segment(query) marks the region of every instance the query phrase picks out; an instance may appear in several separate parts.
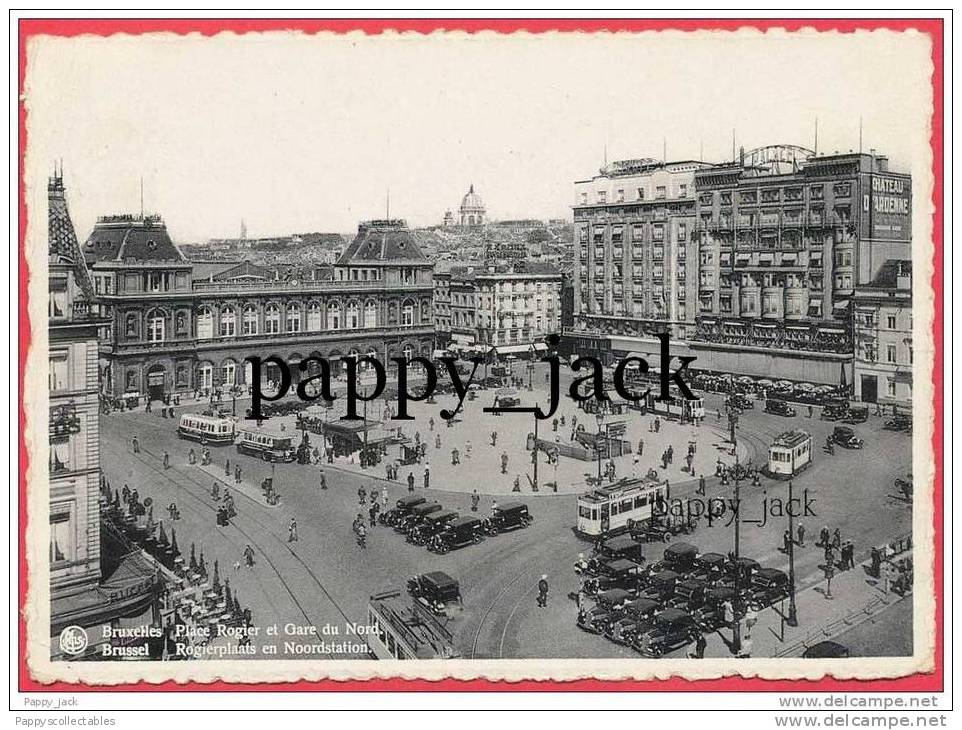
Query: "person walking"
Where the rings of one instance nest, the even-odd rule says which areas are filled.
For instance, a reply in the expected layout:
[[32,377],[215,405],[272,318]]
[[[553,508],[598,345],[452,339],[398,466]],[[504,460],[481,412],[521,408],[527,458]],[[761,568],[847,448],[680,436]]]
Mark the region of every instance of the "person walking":
[[460,454],[458,449],[454,448],[451,452],[451,465],[460,465]]
[[424,489],[430,489],[430,468],[429,464],[426,464],[424,469],[423,478],[423,485]]
[[707,646],[707,642],[703,633],[699,632],[695,644],[693,652],[689,653],[689,658],[698,659],[704,658],[704,653]]
[[297,530],[297,525],[296,521],[294,517],[291,517],[289,524],[289,535],[288,542],[298,541]]
[[433,432],[434,431],[435,421],[432,415],[429,420],[429,430]]
[[537,605],[543,608],[547,606],[548,594],[548,590],[549,588],[546,574],[543,574],[538,583],[538,596]]
[[801,547],[805,546],[804,540],[805,534],[805,529],[804,525],[800,522],[797,527],[797,544]]
[[375,527],[377,523],[377,518],[379,510],[379,505],[376,500],[372,500],[372,503],[368,511],[369,513],[369,524],[371,528]]
[[496,447],[497,441],[497,435],[498,437],[497,431],[492,431],[490,437],[491,441],[491,445],[492,447]]
[[387,510],[389,499],[388,491],[386,486],[382,488],[382,500],[383,510]]
[[132,449],[133,453],[140,453],[140,446],[138,437],[135,435],[131,441]]
[[704,496],[706,492],[706,479],[702,473],[699,477],[699,484],[697,492],[700,495]]
[[820,531],[819,536],[819,541],[815,544],[820,547],[824,547],[828,545],[830,537],[830,532],[828,526],[823,526]]
[[415,479],[413,471],[409,473],[407,479],[408,487],[408,491],[413,492],[415,488]]
[[509,459],[506,451],[503,451],[501,455],[501,474],[507,474],[508,465]]
[[169,467],[169,463],[170,461],[169,454],[166,450],[163,453],[163,467],[166,471]]
[[254,562],[254,552],[251,546],[247,544],[244,551],[244,556],[246,565],[248,569],[252,569]]
[[328,488],[327,485],[326,475],[323,469],[319,471],[320,473],[319,485],[321,490],[325,490]]
[[236,484],[240,484],[242,471],[240,467],[239,466],[235,466],[234,474],[235,478],[235,482]]
[[839,528],[835,528],[832,537],[832,544],[836,549],[840,549],[841,545],[841,541],[840,530]]
[[189,451],[188,456],[188,463],[193,466],[196,462],[196,456],[195,452],[193,448],[192,447]]
[[475,488],[471,496],[471,512],[477,512],[480,500],[479,496]]
[[441,438],[440,433],[436,434],[435,443],[435,448],[437,449],[441,449],[442,441],[441,443]]
[[229,459],[227,459],[225,465],[225,477],[229,477],[231,473],[230,467],[230,463]]
[[357,491],[359,501],[359,505],[363,505],[366,501],[367,493],[364,487],[360,486]]

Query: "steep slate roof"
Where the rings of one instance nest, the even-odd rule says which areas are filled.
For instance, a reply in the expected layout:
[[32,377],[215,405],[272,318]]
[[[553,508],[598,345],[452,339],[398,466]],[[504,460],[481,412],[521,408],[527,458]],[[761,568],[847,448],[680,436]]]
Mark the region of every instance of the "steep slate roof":
[[274,272],[267,268],[255,264],[247,260],[239,264],[213,274],[213,279],[217,281],[237,279],[242,277],[247,278],[270,279],[274,279]]
[[897,287],[897,281],[900,276],[911,276],[912,270],[912,264],[911,260],[894,259],[887,259],[871,282],[863,287],[866,288],[878,288],[891,289]]
[[156,217],[139,218],[115,216],[99,220],[84,245],[84,254],[89,265],[101,261],[127,261],[187,263],[186,259],[170,239],[163,221]]
[[56,175],[48,181],[48,254],[51,262],[73,264],[77,282],[88,299],[94,299],[94,289],[79,245],[66,202],[64,188],[61,175]]
[[338,259],[337,265],[393,262],[430,263],[424,256],[410,230],[405,227],[403,221],[379,221],[368,223],[362,223],[355,238]]

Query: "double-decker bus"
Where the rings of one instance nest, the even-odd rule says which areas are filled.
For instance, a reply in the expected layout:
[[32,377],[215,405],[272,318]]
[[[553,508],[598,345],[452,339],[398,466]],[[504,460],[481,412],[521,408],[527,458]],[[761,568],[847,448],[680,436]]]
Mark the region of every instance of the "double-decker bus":
[[198,441],[203,444],[228,444],[233,442],[235,435],[235,426],[233,420],[227,418],[189,413],[181,416],[178,428],[178,434],[180,438]]
[[794,476],[809,466],[812,460],[812,436],[806,431],[799,429],[795,429],[783,433],[776,437],[769,449],[768,472],[772,477],[786,479]]
[[647,478],[623,479],[616,483],[608,486],[597,488],[579,497],[578,504],[577,532],[581,535],[592,539],[627,531],[634,524],[650,521],[656,501],[667,499],[667,480],[659,480]]

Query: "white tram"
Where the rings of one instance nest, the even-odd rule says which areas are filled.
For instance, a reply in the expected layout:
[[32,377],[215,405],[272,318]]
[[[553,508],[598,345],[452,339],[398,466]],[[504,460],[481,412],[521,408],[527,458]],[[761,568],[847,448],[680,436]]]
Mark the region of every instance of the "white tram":
[[769,475],[776,478],[786,479],[795,476],[811,464],[813,439],[809,433],[800,429],[785,432],[776,437],[769,449],[768,468]]
[[235,426],[232,419],[214,416],[207,416],[199,414],[182,414],[177,431],[180,438],[198,441],[203,444],[227,444],[232,443],[235,437]]
[[612,485],[598,488],[579,497],[578,504],[577,532],[584,537],[593,538],[615,534],[628,530],[631,524],[650,521],[652,517],[652,511],[656,501],[667,499],[667,480],[658,480],[646,478],[623,479]]
[[687,399],[681,396],[680,392],[674,388],[669,389],[670,401],[659,400],[661,393],[660,387],[655,383],[647,395],[646,400],[646,409],[648,413],[668,418],[676,418],[683,421],[689,421],[705,418],[704,398]]

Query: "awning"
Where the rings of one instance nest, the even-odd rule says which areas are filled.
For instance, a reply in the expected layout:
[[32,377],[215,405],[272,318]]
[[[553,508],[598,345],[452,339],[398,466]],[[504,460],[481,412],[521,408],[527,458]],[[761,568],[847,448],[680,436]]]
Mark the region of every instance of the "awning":
[[542,343],[535,343],[534,346],[535,351],[541,352],[543,351],[547,351],[548,348],[546,344]]
[[526,344],[524,345],[518,345],[500,346],[496,348],[499,355],[517,353],[522,353],[529,352],[531,347],[532,346]]
[[848,309],[851,303],[851,300],[844,300],[833,303],[833,311],[842,311]]

